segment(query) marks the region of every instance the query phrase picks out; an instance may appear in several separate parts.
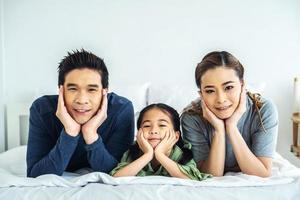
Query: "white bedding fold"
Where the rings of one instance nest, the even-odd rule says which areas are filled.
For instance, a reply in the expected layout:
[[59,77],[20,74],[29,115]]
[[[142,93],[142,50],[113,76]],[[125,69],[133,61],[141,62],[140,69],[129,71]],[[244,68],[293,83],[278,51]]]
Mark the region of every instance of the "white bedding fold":
[[12,155],[8,153],[9,154],[0,154],[0,188],[9,187],[30,187],[45,186],[52,187],[56,186],[61,187],[82,187],[87,185],[90,183],[97,183],[113,185],[143,184],[160,185],[180,185],[198,187],[226,187],[267,186],[291,183],[300,179],[300,169],[294,166],[277,154],[273,162],[272,176],[268,178],[262,178],[255,176],[251,176],[240,173],[228,173],[222,177],[215,177],[202,181],[196,181],[174,178],[158,176],[138,177],[126,177],[114,178],[104,173],[96,172],[83,175],[80,175],[72,173],[65,173],[62,177],[54,175],[43,175],[36,178],[30,178],[24,177],[25,175],[24,160],[22,164],[17,164],[12,166],[7,160]]

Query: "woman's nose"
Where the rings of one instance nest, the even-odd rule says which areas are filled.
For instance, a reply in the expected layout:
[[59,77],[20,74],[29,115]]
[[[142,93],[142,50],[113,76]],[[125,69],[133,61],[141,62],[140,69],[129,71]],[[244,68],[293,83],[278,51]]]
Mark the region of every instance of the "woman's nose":
[[217,97],[217,103],[221,104],[225,102],[226,100],[226,94],[222,92],[218,92]]

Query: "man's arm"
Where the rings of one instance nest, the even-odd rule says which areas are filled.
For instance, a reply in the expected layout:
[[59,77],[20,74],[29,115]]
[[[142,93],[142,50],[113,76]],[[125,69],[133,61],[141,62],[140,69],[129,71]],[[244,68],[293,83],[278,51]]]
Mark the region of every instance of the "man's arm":
[[62,175],[67,166],[74,151],[77,145],[78,137],[80,136],[73,137],[67,134],[63,129],[60,134],[57,141],[54,133],[50,131],[56,130],[52,127],[47,127],[47,123],[43,120],[40,114],[38,106],[38,102],[35,102],[30,109],[30,113],[29,134],[27,150],[27,177],[36,177],[40,175],[47,174],[51,174]]
[[134,114],[133,107],[131,101],[123,106],[123,108],[118,115],[109,134],[109,138],[106,144],[104,144],[101,137],[101,132],[98,138],[95,142],[91,144],[86,146],[88,154],[88,160],[92,169],[95,171],[99,171],[108,173],[115,167],[125,151],[128,150],[129,146],[133,143],[134,133]]

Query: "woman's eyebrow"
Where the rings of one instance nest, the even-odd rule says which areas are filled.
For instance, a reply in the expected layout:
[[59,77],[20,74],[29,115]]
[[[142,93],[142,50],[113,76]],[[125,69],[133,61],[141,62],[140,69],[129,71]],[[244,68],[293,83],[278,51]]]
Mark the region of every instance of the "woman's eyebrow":
[[235,83],[235,81],[228,81],[224,83],[221,85],[226,85],[231,83]]

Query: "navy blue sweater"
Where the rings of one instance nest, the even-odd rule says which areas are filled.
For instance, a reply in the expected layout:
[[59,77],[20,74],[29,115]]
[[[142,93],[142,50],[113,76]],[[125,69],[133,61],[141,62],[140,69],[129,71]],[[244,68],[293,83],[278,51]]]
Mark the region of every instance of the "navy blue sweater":
[[97,130],[100,137],[93,143],[89,145],[85,144],[82,133],[75,137],[70,136],[66,133],[62,124],[56,115],[58,96],[56,95],[41,97],[34,101],[30,109],[30,115],[29,134],[27,152],[27,177],[36,177],[45,174],[51,174],[62,175],[64,171],[73,171],[85,167],[90,167],[93,171],[110,172],[117,164],[123,154],[133,142],[134,136],[134,113],[132,103],[125,98],[112,93],[108,93],[108,105],[107,118]]

